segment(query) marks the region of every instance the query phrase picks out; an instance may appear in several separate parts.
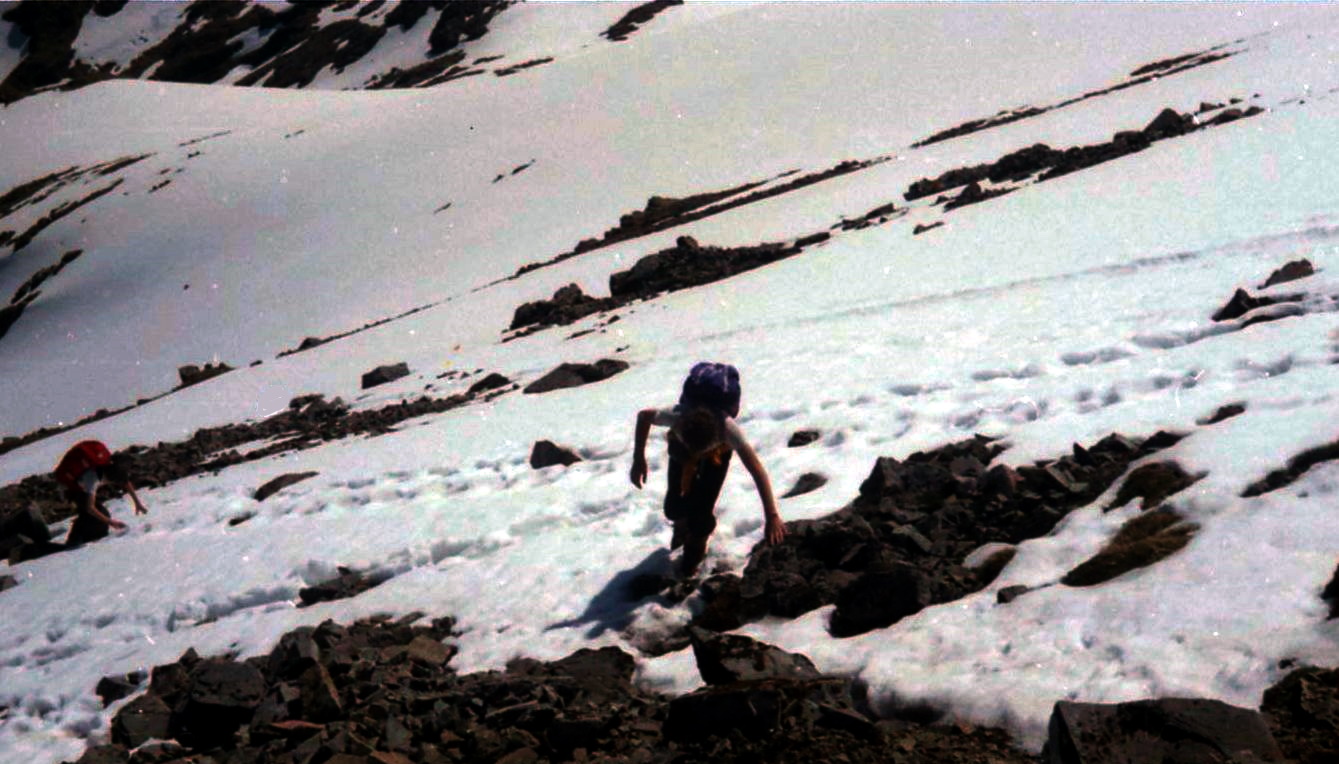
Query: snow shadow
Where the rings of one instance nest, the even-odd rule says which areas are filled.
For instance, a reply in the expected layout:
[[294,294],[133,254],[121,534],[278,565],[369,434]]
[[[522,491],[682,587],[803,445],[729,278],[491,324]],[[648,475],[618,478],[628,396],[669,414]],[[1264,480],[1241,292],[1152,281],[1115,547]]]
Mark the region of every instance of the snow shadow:
[[574,618],[551,624],[544,630],[549,631],[565,628],[570,628],[591,624],[585,637],[593,639],[611,630],[622,630],[631,624],[634,618],[634,612],[646,597],[638,592],[637,582],[667,576],[671,569],[669,549],[663,547],[656,550],[632,568],[618,572],[592,599],[583,613]]

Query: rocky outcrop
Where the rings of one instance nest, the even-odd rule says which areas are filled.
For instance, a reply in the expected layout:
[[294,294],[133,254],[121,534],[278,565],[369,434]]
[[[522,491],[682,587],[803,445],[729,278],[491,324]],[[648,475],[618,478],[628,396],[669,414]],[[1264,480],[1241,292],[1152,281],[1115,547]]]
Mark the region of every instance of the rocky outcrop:
[[602,381],[627,369],[631,366],[626,362],[614,359],[602,359],[594,363],[563,363],[524,388],[523,394],[539,394],[561,389],[575,387]]
[[822,519],[787,523],[788,536],[782,544],[757,548],[743,574],[703,583],[704,610],[698,622],[728,628],[770,615],[788,619],[825,605],[836,604],[829,626],[834,635],[847,636],[887,626],[930,605],[954,600],[987,586],[1002,566],[966,565],[966,560],[987,543],[1010,545],[1046,534],[1065,513],[1095,501],[1134,461],[1177,442],[1179,436],[1161,433],[1142,441],[1112,435],[1087,448],[1076,446],[1073,455],[1015,469],[990,463],[1004,448],[980,436],[905,459],[879,458],[856,499],[846,507]]
[[[1202,129],[1263,113],[1261,108],[1253,106],[1243,111],[1202,122],[1192,115],[1180,113],[1172,109],[1164,109],[1141,129],[1116,132],[1109,142],[1058,149],[1040,143],[1007,154],[994,162],[952,169],[934,178],[923,178],[912,183],[903,196],[908,201],[939,194],[936,204],[943,204],[946,211],[1007,193],[1015,187],[987,187],[980,185],[988,180],[991,184],[1016,183],[1035,177],[1036,182],[1042,182],[1144,150],[1154,142],[1180,136]],[[957,188],[964,188],[958,194],[949,194],[945,192]]]
[[616,299],[625,300],[645,298],[662,293],[710,283],[800,253],[800,248],[782,243],[773,243],[745,247],[727,248],[711,246],[703,247],[695,240],[687,236],[678,238],[675,246],[644,257],[636,262],[630,269],[612,274],[609,281],[611,295]]
[[595,313],[617,307],[619,303],[611,298],[598,299],[585,294],[579,285],[573,283],[563,287],[556,291],[551,299],[524,303],[515,310],[509,329],[514,330],[532,326],[542,327],[569,324]]

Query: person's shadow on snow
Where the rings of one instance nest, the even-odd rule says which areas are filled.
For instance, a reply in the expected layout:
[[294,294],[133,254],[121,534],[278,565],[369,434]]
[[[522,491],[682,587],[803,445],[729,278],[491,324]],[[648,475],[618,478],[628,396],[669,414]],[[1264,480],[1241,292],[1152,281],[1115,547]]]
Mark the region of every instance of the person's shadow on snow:
[[622,630],[632,622],[636,608],[647,598],[658,594],[671,586],[675,580],[671,575],[670,550],[661,547],[632,568],[617,573],[592,599],[583,613],[574,618],[549,625],[546,631],[592,624],[585,637],[595,638],[610,630]]

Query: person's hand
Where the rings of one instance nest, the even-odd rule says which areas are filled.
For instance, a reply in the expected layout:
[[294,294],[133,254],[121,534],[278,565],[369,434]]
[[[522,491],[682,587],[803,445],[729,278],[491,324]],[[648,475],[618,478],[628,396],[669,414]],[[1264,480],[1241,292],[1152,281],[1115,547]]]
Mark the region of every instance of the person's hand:
[[647,479],[648,473],[648,466],[644,457],[640,455],[635,455],[633,461],[629,476],[633,485],[641,490]]
[[117,530],[122,530],[126,528],[126,524],[124,522],[114,519],[110,519],[108,524],[110,528]]
[[778,515],[769,515],[766,520],[765,533],[765,539],[768,544],[775,545],[780,544],[785,539],[786,533],[783,522]]

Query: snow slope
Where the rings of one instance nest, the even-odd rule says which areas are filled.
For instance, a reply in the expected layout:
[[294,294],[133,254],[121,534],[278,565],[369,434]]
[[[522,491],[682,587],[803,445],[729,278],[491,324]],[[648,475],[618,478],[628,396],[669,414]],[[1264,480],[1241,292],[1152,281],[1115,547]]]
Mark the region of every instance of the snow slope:
[[[0,595],[0,762],[72,759],[110,718],[91,691],[99,677],[172,660],[185,650],[262,652],[292,626],[379,612],[454,614],[464,629],[457,669],[498,668],[515,655],[556,658],[584,645],[621,644],[687,621],[692,605],[620,601],[613,589],[629,572],[667,568],[656,447],[651,487],[640,493],[626,481],[633,412],[673,401],[683,372],[699,358],[729,360],[744,371],[745,428],[782,492],[804,471],[829,475],[826,487],[781,504],[786,519],[819,517],[849,502],[877,455],[902,456],[980,432],[1008,439],[1007,464],[1057,456],[1108,433],[1191,432],[1167,456],[1208,476],[1172,503],[1203,529],[1182,553],[1098,588],[1049,587],[997,607],[999,587],[1050,584],[1097,549],[1137,507],[1101,512],[1110,495],[1071,515],[1049,536],[1028,542],[991,588],[863,636],[839,641],[826,634],[826,609],[744,630],[869,682],[877,707],[927,701],[968,720],[1005,725],[1038,748],[1052,702],[1197,694],[1255,707],[1284,659],[1335,665],[1339,633],[1318,594],[1334,571],[1339,528],[1328,516],[1339,471],[1322,464],[1283,490],[1243,500],[1242,489],[1302,450],[1334,440],[1339,231],[1335,22],[1324,8],[1276,5],[823,5],[783,4],[699,10],[618,45],[598,46],[509,78],[472,78],[435,89],[383,92],[274,91],[127,81],[26,98],[0,111],[0,164],[0,190],[62,169],[149,155],[105,177],[91,173],[1,220],[0,228],[23,231],[61,204],[122,181],[12,253],[0,247],[0,296],[74,248],[85,253],[49,281],[0,342],[0,435],[17,435],[168,391],[180,365],[221,359],[239,370],[0,457],[0,483],[48,470],[73,440],[96,436],[114,447],[184,438],[198,427],[264,417],[303,392],[341,396],[364,407],[468,386],[439,374],[484,368],[526,383],[561,362],[623,357],[633,368],[599,385],[535,396],[515,394],[418,421],[375,439],[350,439],[143,492],[152,513],[112,540],[6,569],[21,585]],[[501,343],[515,307],[573,282],[603,296],[609,274],[687,234],[706,244],[739,245],[811,234],[891,200],[911,211],[893,223],[841,234],[800,256],[720,282],[629,306],[607,330],[564,340],[598,318]],[[1155,144],[1145,151],[950,213],[901,199],[909,183],[1042,141],[1061,148],[1144,127],[1164,106],[1183,111],[1236,97],[1269,109],[1259,116]],[[601,233],[653,195],[684,196],[882,155],[890,162],[486,286]],[[1238,53],[1221,61],[954,140],[910,148],[931,133],[1008,108],[1051,105],[1120,82],[1139,65],[1220,45]],[[1311,293],[1303,316],[1245,327],[1208,320],[1238,285],[1254,289],[1276,267],[1306,256],[1318,275],[1266,291]],[[762,531],[756,496],[740,470],[724,489],[710,564],[741,569]],[[330,576],[338,565],[395,573],[390,582],[352,599],[295,610],[296,590]],[[640,659],[642,680],[674,692],[697,685],[689,653]],[[586,461],[568,468],[529,469],[529,444],[544,437],[579,447]],[[426,304],[426,310],[293,356],[278,352]],[[310,469],[321,474],[258,504],[250,493],[271,476]],[[412,376],[362,393],[361,372],[404,359]],[[786,449],[790,433],[812,426],[826,435],[817,447]],[[1240,400],[1246,413],[1208,428],[1195,420]],[[545,30],[583,9],[543,8]],[[914,224],[947,223],[915,236]]]

